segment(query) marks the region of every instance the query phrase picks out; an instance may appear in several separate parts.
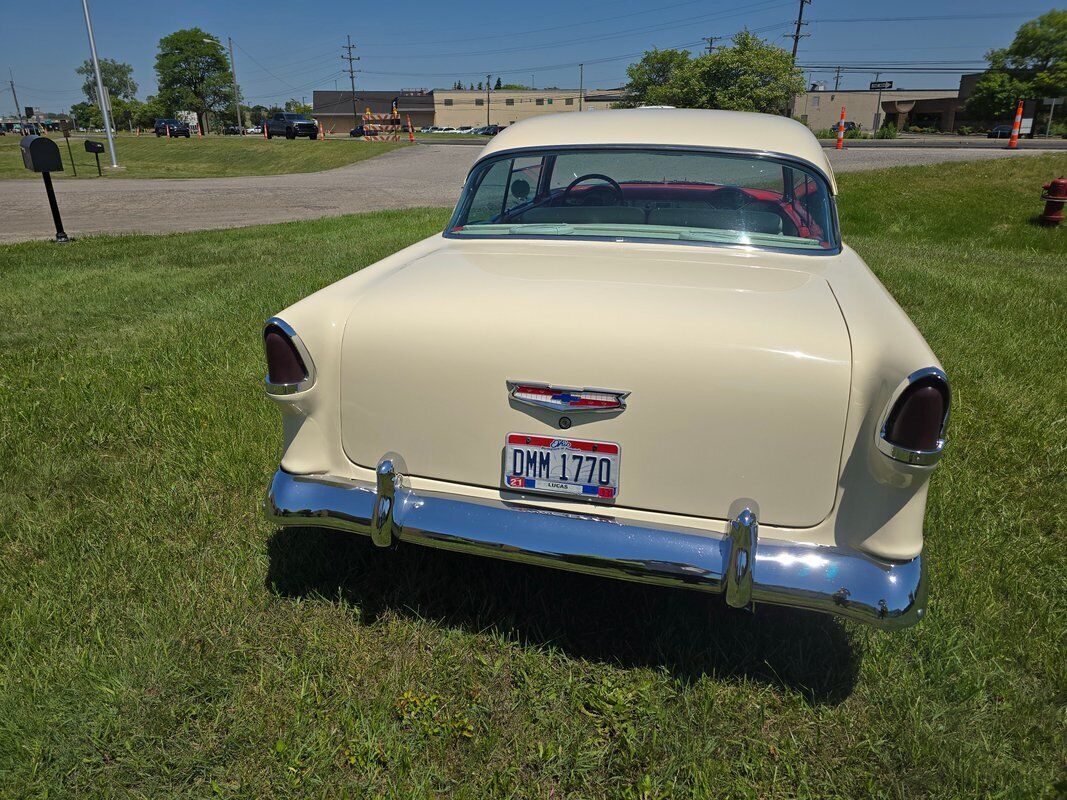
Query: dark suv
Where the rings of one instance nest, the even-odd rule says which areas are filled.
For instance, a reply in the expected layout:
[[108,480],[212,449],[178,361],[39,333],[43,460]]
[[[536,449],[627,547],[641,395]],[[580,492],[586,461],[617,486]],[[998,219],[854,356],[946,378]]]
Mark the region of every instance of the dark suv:
[[276,136],[284,136],[288,139],[294,139],[300,136],[306,136],[311,139],[318,139],[318,128],[315,122],[298,113],[286,112],[278,112],[265,122],[266,138],[270,139]]
[[170,137],[181,137],[190,138],[190,127],[187,123],[174,119],[156,119],[154,125],[154,130],[157,137],[168,135],[168,127]]

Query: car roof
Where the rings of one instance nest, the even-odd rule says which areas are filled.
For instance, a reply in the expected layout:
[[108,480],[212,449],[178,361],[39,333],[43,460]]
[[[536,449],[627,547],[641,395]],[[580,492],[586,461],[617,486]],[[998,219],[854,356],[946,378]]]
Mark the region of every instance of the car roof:
[[523,148],[542,148],[558,146],[639,145],[724,149],[778,154],[808,162],[826,175],[835,194],[837,189],[832,169],[819,142],[804,124],[783,116],[720,110],[641,108],[635,109],[558,113],[529,118],[506,127],[484,147],[480,159],[502,151]]

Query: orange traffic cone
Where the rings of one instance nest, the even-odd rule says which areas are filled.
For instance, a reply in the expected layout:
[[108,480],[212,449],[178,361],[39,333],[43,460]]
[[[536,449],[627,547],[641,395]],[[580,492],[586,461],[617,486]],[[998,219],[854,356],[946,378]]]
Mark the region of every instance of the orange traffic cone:
[[1015,117],[1009,142],[1008,149],[1017,149],[1021,125],[1023,109],[1023,102],[1021,99],[1018,103]]

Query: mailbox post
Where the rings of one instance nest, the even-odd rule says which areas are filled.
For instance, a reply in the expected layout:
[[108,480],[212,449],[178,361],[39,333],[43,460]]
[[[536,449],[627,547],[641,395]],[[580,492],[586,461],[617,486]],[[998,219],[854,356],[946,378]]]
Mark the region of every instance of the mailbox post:
[[59,243],[69,242],[69,238],[64,230],[50,175],[51,172],[60,171],[64,169],[59,148],[53,141],[45,137],[31,135],[21,138],[20,145],[25,167],[32,171],[42,173],[45,188],[56,229],[55,241]]
[[89,140],[85,140],[84,145],[85,151],[89,153],[94,154],[98,171],[98,177],[102,175],[100,165],[99,155],[105,150],[104,145],[100,142]]
[[76,165],[74,161],[70,143],[70,139],[71,123],[69,119],[61,119],[60,122],[61,131],[65,140],[74,176],[77,177]]

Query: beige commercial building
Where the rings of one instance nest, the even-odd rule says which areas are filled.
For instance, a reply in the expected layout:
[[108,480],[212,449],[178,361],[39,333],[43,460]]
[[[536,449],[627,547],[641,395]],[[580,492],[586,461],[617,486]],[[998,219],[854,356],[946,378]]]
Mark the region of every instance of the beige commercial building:
[[433,94],[434,124],[440,127],[476,126],[490,124],[509,125],[527,118],[550,113],[589,111],[608,108],[622,98],[621,90],[586,90],[581,93],[576,89],[512,90],[450,90],[434,89]]
[[[797,98],[794,107],[794,116],[804,122],[814,131],[830,128],[838,124],[842,107],[845,107],[846,120],[857,123],[865,132],[874,130],[880,92],[866,90],[808,91]],[[953,130],[959,103],[959,89],[899,90],[881,91],[881,106],[879,119],[901,126],[905,121],[915,125],[927,123],[944,130]]]

